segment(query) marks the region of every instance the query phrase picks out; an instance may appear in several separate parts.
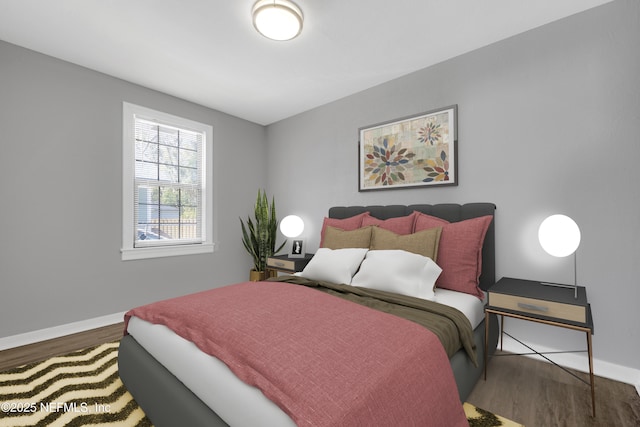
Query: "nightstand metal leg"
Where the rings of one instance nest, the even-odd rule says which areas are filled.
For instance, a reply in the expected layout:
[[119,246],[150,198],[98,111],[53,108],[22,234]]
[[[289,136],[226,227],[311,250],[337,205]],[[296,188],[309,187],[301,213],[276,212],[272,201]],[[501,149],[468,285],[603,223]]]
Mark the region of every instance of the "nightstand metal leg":
[[485,331],[484,354],[484,380],[486,381],[487,377],[487,373],[488,353],[489,332],[490,318],[490,314],[487,312],[485,312]]
[[504,315],[501,315],[500,335],[500,351],[503,351],[503,344],[504,320]]
[[595,394],[595,389],[593,367],[592,339],[591,331],[590,330],[586,332],[587,336],[588,353],[589,361],[589,368],[590,380],[592,403],[592,413],[594,418],[596,417]]

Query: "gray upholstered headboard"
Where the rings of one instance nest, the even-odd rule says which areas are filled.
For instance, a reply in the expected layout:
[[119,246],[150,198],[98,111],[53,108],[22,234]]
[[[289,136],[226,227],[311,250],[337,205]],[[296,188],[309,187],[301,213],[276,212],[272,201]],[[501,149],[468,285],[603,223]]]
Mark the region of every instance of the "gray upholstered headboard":
[[[371,206],[361,206],[333,207],[329,209],[328,217],[341,219],[350,217],[368,211],[373,216],[379,219],[385,219],[409,215],[415,210],[430,215],[444,219],[450,222],[455,222],[472,218],[489,215],[494,216],[496,206],[492,203],[470,203],[465,205],[453,204],[441,204],[431,205],[427,204],[405,205]],[[486,290],[495,283],[495,217],[490,225],[485,237],[482,254],[482,270],[480,278],[480,288]]]

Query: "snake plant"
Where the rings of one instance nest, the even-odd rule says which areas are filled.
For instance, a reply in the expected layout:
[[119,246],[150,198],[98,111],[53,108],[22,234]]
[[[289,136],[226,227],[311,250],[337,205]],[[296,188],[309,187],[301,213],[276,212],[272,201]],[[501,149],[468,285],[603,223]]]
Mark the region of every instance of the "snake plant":
[[259,189],[256,201],[253,220],[249,215],[246,223],[240,218],[242,233],[242,240],[245,248],[252,257],[254,264],[254,269],[259,272],[266,271],[267,258],[279,252],[284,246],[287,241],[283,242],[276,250],[276,235],[278,224],[276,216],[275,202],[273,198],[270,205],[265,191]]

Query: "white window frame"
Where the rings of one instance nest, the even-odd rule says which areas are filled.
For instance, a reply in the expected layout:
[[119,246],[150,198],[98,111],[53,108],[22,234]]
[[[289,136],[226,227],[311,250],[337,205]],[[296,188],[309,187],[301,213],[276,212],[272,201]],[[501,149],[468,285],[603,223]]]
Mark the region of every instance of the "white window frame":
[[[122,261],[163,257],[210,253],[214,252],[213,229],[213,151],[213,130],[212,126],[130,103],[123,102],[123,189],[122,246],[121,251]],[[157,122],[161,124],[204,133],[204,138],[202,160],[202,216],[202,242],[183,244],[178,243],[169,245],[146,247],[134,247],[136,232],[136,227],[134,223],[135,195],[135,122],[136,118]]]

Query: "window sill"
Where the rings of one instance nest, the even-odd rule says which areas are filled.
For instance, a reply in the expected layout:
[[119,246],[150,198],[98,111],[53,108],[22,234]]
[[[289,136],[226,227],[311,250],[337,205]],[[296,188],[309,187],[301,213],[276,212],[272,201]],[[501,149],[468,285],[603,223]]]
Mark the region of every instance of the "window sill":
[[168,257],[199,254],[212,253],[214,252],[214,243],[204,243],[206,244],[188,245],[182,245],[158,247],[134,248],[126,248],[121,249],[122,259],[124,261],[155,258]]

